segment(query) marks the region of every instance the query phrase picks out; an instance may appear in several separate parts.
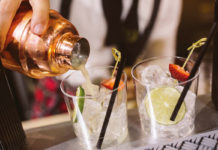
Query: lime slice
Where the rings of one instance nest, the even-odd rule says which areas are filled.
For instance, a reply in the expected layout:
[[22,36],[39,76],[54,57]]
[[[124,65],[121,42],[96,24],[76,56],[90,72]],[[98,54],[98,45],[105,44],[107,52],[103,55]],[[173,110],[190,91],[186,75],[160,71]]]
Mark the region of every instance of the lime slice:
[[[84,99],[85,101],[84,95],[85,97],[85,92],[83,88],[82,87],[78,87],[76,93],[77,100],[76,98],[78,106],[81,113],[83,112],[84,104]],[[77,113],[75,108],[74,107],[73,117],[72,115],[73,119],[73,123],[74,121],[76,123],[78,119],[77,118]]]
[[[150,117],[152,117],[154,116],[157,122],[164,125],[170,125],[175,124],[182,120],[186,112],[186,107],[184,102],[183,102],[175,120],[176,121],[171,121],[170,118],[177,102],[179,98],[180,94],[178,90],[174,88],[170,87],[160,87],[162,88],[157,88],[153,89],[150,93],[150,95],[147,95],[145,99],[145,106],[148,113]],[[151,109],[152,108],[154,109]]]

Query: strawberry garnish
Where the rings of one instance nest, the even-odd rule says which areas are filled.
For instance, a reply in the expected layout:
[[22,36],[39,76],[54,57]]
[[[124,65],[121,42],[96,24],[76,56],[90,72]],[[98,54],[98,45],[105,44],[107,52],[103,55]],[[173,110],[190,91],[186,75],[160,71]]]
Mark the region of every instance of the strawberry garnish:
[[185,61],[182,67],[178,66],[180,65],[173,64],[169,64],[169,70],[171,74],[172,77],[180,81],[186,81],[188,78],[190,74],[189,73],[189,72],[184,70],[184,69],[192,54],[195,48],[198,48],[205,44],[205,43],[207,39],[208,38],[201,38],[201,39],[194,43],[189,47],[188,48],[187,50],[190,51],[188,56]]
[[186,81],[188,78],[190,74],[189,72],[184,70],[183,68],[178,65],[174,64],[169,64],[169,70],[171,74],[171,76],[179,81]]
[[[101,82],[101,85],[108,89],[113,90],[113,87],[115,83],[115,78],[109,78],[111,79],[106,79]],[[122,80],[120,80],[119,87],[118,86],[118,91],[122,90],[124,88],[124,84]]]

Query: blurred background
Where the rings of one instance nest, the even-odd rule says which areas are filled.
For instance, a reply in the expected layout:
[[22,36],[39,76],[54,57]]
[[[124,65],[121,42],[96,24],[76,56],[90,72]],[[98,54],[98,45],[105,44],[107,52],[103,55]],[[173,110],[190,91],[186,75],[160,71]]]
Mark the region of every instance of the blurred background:
[[[203,37],[207,36],[213,21],[213,13],[214,1],[208,0],[176,0],[175,2],[170,0],[82,0],[50,0],[51,5],[51,9],[55,9],[72,22],[76,27],[81,35],[89,40],[91,49],[90,57],[87,63],[88,66],[103,65],[110,65],[114,64],[111,52],[111,47],[116,47],[127,54],[127,62],[125,70],[128,75],[128,109],[136,108],[135,93],[130,71],[132,66],[139,61],[146,58],[155,56],[174,55],[186,57],[188,53],[187,48],[193,43]],[[21,119],[26,120],[38,118],[67,112],[63,97],[59,88],[60,81],[62,77],[47,78],[38,80],[30,78],[16,72],[8,71],[9,82],[11,83],[13,92]],[[211,93],[212,49],[212,43],[208,52],[201,66],[201,71],[198,94],[201,95]],[[191,59],[196,59],[200,50],[196,50]],[[102,56],[107,56],[102,58]]]

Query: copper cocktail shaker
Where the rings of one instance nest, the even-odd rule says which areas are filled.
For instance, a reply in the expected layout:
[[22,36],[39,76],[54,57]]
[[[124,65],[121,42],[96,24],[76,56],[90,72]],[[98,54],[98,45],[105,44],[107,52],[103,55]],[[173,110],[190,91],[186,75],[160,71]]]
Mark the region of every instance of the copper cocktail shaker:
[[1,57],[2,65],[6,68],[13,70],[18,71],[30,77],[35,78],[42,78],[48,76],[56,76],[62,74],[66,72],[70,69],[77,69],[80,65],[85,63],[89,55],[89,45],[88,41],[84,38],[80,37],[76,29],[70,22],[63,18],[60,14],[53,10],[50,10],[48,27],[46,31],[43,35],[39,36],[32,33],[30,29],[30,25],[32,14],[31,8],[28,3],[24,2],[21,6],[16,15],[9,30],[3,51],[0,53]]

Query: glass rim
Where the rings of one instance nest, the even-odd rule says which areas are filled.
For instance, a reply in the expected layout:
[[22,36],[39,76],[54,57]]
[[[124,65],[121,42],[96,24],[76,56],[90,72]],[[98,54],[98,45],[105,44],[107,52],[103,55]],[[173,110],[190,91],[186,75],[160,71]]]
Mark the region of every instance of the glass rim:
[[[156,57],[153,57],[145,59],[137,63],[133,66],[131,70],[131,74],[134,80],[138,82],[142,85],[145,86],[149,85],[150,84],[146,84],[144,83],[140,80],[134,75],[134,71],[137,67],[146,62],[155,60],[160,59],[164,59],[169,58],[173,59],[171,58],[183,59],[185,60],[186,58],[178,56],[160,56]],[[197,72],[194,77],[188,80],[184,81],[178,83],[178,85],[183,85],[194,80],[199,76],[200,72],[200,67],[199,67]],[[192,62],[194,63],[195,61],[191,59],[190,58],[188,62]]]
[[[72,70],[72,72],[61,80],[60,87],[61,91],[64,95],[65,96],[72,98],[82,98],[93,99],[98,98],[102,95],[98,94],[97,96],[74,96],[69,94],[65,92],[64,87],[64,83],[66,80],[66,79],[70,77],[73,73],[80,72],[79,70]],[[86,68],[87,70],[90,69],[112,69],[115,67],[113,66],[96,66],[92,67],[94,66],[90,66]],[[126,86],[127,78],[127,74],[123,71],[122,70],[122,75],[124,75],[124,79],[123,84],[124,82],[124,87]],[[106,92],[106,95],[109,95],[113,93],[114,91],[118,90],[119,87],[117,87],[117,88],[108,92]],[[117,68],[118,70],[118,67]]]

